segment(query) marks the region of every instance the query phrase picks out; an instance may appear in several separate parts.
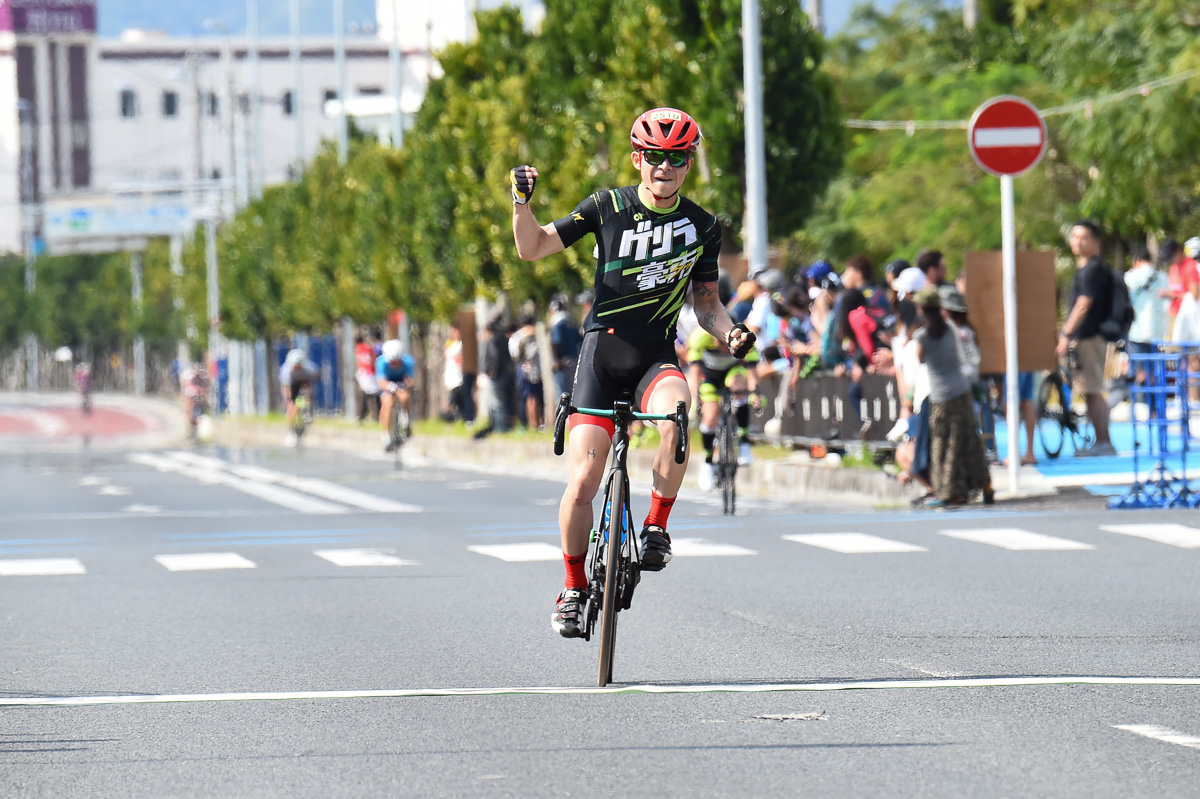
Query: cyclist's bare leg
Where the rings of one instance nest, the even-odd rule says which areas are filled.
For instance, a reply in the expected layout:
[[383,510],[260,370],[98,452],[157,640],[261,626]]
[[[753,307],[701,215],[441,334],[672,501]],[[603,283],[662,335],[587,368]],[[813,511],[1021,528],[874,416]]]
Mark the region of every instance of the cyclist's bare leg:
[[391,412],[393,403],[396,399],[396,395],[391,391],[384,389],[380,394],[380,420],[383,431],[386,433],[390,432],[390,424]]
[[[676,464],[674,455],[678,439],[678,431],[674,424],[659,422],[660,445],[653,461],[653,490],[661,496],[668,499],[676,496],[685,476],[690,448],[682,464]],[[653,414],[674,414],[678,402],[686,402],[690,411],[690,394],[686,381],[681,376],[663,378],[654,388],[648,400],[644,401],[646,412]]]
[[587,552],[589,534],[594,520],[592,501],[599,490],[605,473],[611,439],[606,429],[596,424],[578,424],[570,431],[567,450],[569,462],[569,480],[560,504],[559,519],[562,548],[565,555],[574,557]]

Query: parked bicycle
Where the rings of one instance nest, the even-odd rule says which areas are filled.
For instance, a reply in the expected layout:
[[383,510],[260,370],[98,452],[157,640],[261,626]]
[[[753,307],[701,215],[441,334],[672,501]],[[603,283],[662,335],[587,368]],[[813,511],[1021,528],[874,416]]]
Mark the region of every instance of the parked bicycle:
[[641,553],[630,506],[627,461],[629,445],[629,426],[636,420],[675,423],[679,433],[675,463],[684,463],[687,452],[687,410],[684,402],[679,402],[675,413],[666,415],[646,414],[634,411],[632,397],[626,393],[618,399],[611,410],[580,408],[571,405],[569,394],[560,395],[554,426],[554,453],[563,455],[566,421],[574,413],[610,419],[613,423],[612,455],[605,488],[605,503],[599,527],[591,536],[587,565],[588,577],[588,599],[584,611],[584,638],[589,641],[599,620],[601,644],[598,677],[600,688],[611,682],[618,612],[630,609],[634,590],[640,580]]
[[1075,453],[1091,446],[1095,441],[1094,432],[1086,415],[1075,411],[1072,400],[1072,376],[1068,368],[1060,364],[1058,368],[1045,376],[1037,393],[1037,430],[1040,443],[1047,456],[1052,459],[1059,458],[1065,442],[1070,437]]

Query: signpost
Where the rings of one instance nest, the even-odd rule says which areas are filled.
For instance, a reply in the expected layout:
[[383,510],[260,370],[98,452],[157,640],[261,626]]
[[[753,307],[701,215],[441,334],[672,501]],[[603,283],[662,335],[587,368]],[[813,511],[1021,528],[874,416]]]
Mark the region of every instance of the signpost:
[[1003,270],[1003,299],[1005,326],[1007,431],[1008,435],[1008,469],[1011,492],[1017,492],[1021,451],[1019,446],[1017,324],[1014,206],[1013,193],[1013,177],[1029,170],[1039,162],[1046,149],[1046,127],[1040,112],[1026,100],[1013,96],[999,96],[986,101],[973,115],[968,128],[968,139],[972,156],[983,169],[1000,178]]

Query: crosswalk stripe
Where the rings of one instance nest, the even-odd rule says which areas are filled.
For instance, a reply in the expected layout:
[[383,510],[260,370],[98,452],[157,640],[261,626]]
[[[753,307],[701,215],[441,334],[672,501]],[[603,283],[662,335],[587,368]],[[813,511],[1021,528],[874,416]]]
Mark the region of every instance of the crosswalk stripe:
[[86,574],[86,569],[80,560],[71,558],[60,559],[30,559],[0,560],[0,576],[42,576],[73,575]]
[[1178,524],[1133,524],[1129,525],[1102,525],[1100,529],[1109,532],[1141,538],[1176,547],[1195,549],[1200,548],[1200,529]]
[[220,470],[189,466],[168,458],[147,453],[135,453],[128,456],[131,461],[152,467],[165,472],[176,472],[205,483],[220,484],[301,513],[329,515],[349,513],[346,507],[326,502],[280,487],[244,479]]
[[155,556],[155,560],[170,571],[198,571],[236,569],[252,569],[257,568],[256,564],[236,553],[195,553],[193,554],[163,555]]
[[673,538],[671,544],[672,556],[685,557],[721,557],[757,555],[756,551],[736,545],[715,543],[702,538]]
[[791,534],[781,536],[785,540],[815,546],[846,554],[896,553],[919,552],[927,551],[926,548],[903,542],[895,541],[867,534],[854,532],[843,532],[839,533]]
[[511,562],[562,561],[562,552],[560,547],[543,542],[528,542],[524,543],[489,545],[476,545],[468,546],[469,551]]
[[1173,744],[1195,749],[1200,749],[1200,737],[1184,733],[1165,727],[1154,725],[1128,724],[1130,725],[1112,725],[1114,728],[1134,733],[1141,736]]
[[998,547],[1015,551],[1044,550],[1094,550],[1094,546],[1080,542],[1013,528],[992,529],[942,530],[938,532],[944,536]]
[[220,459],[202,456],[186,452],[174,452],[168,456],[180,462],[214,470],[225,470],[240,477],[257,482],[280,485],[330,500],[376,512],[391,513],[411,513],[422,511],[419,506],[400,502],[374,495],[318,478],[305,478],[255,466],[234,464]]
[[373,566],[396,566],[419,565],[417,561],[405,560],[378,549],[341,549],[339,550],[314,550],[314,554],[321,558],[341,567]]

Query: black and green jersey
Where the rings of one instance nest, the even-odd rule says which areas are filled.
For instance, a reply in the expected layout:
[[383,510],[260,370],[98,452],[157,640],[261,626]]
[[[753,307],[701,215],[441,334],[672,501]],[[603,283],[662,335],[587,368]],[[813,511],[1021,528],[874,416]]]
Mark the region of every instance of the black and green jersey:
[[612,329],[621,336],[673,340],[676,334],[676,324],[690,281],[717,282],[721,230],[718,220],[685,197],[678,197],[672,209],[651,209],[641,202],[636,185],[599,191],[582,201],[569,216],[553,222],[564,246],[571,246],[589,233],[595,234],[597,262],[594,306],[584,324],[585,330]]

